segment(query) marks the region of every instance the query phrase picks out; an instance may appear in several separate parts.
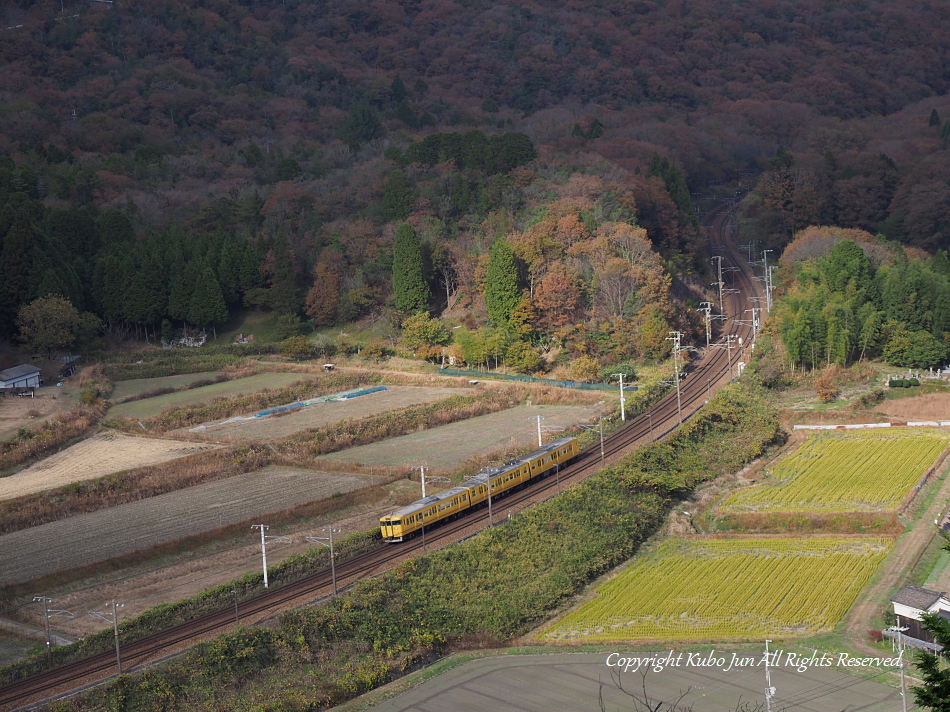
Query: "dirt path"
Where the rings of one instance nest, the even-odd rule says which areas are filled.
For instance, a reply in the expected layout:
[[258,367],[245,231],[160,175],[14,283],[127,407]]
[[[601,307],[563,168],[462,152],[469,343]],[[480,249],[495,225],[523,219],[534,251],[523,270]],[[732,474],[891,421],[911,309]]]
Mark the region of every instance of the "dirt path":
[[950,476],[946,476],[947,468],[945,463],[940,470],[941,481],[937,494],[927,509],[918,515],[910,530],[895,542],[894,549],[882,566],[883,575],[863,593],[845,617],[845,633],[853,648],[859,652],[877,655],[881,651],[869,644],[867,630],[877,627],[871,623],[888,604],[889,593],[901,584],[919,560],[926,548],[938,531],[933,522],[941,519],[950,499]]

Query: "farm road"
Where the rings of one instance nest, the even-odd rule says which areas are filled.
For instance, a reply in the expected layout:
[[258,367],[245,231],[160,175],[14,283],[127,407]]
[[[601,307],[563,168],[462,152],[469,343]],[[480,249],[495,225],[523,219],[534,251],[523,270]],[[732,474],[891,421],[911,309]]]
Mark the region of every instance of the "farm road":
[[275,467],[185,489],[0,536],[0,585],[23,582],[64,569],[85,565],[203,532],[214,528],[355,489],[375,481],[370,477],[332,474]]
[[937,532],[934,520],[941,520],[950,500],[950,477],[946,476],[950,458],[946,458],[937,471],[940,480],[939,488],[930,505],[918,516],[911,529],[896,541],[893,549],[882,565],[883,575],[862,593],[845,618],[845,631],[853,647],[859,652],[877,655],[881,650],[868,644],[868,630],[878,627],[874,620],[889,604],[888,595],[905,583],[908,575],[920,559],[925,549]]

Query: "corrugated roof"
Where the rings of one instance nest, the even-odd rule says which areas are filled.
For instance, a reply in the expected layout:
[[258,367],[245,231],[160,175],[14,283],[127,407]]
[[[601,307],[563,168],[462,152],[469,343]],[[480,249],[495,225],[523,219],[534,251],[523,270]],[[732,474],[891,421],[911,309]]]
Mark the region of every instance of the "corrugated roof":
[[40,373],[40,369],[29,364],[22,364],[0,372],[0,381],[7,381],[20,378],[31,375]]
[[909,584],[905,584],[891,599],[892,602],[904,605],[921,610],[926,611],[944,595],[944,593],[930,590]]

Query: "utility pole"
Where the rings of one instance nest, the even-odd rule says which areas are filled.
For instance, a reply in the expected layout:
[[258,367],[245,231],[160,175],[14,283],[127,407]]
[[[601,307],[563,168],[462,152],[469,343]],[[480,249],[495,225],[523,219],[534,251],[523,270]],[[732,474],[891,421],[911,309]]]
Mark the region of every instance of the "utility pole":
[[442,483],[447,483],[451,481],[447,478],[443,477],[429,476],[427,477],[425,473],[425,466],[417,466],[410,469],[420,469],[420,475],[422,491],[422,498],[426,498],[426,482],[433,483],[439,482]]
[[765,690],[766,708],[767,712],[771,712],[772,710],[771,702],[776,690],[771,684],[770,669],[770,655],[768,645],[771,641],[767,639],[765,642],[766,646],[765,659],[766,690]]
[[896,621],[897,625],[898,645],[900,665],[901,688],[902,708],[902,712],[907,712],[906,691],[903,658],[903,631],[900,622],[900,616],[897,616]]
[[309,536],[304,538],[309,542],[328,547],[330,552],[331,573],[334,597],[338,594],[335,570],[335,558],[333,534],[342,532],[342,528],[336,528],[332,527],[324,527],[323,531],[328,533],[328,537],[315,537]]
[[700,309],[704,314],[704,320],[706,332],[706,348],[709,349],[711,341],[711,321],[712,317],[711,313],[713,305],[712,302],[705,301],[700,304]]
[[603,426],[604,416],[600,416],[598,426],[588,425],[579,425],[582,429],[591,431],[595,430],[599,430],[600,440],[601,462],[602,468],[605,464],[605,458],[604,439]]
[[772,304],[772,294],[773,288],[772,273],[776,268],[776,266],[767,267],[766,274],[766,293],[767,311],[770,312]]
[[652,417],[652,412],[647,412],[647,416],[649,420],[650,440],[651,444],[654,440],[653,432]]
[[261,535],[261,546],[264,581],[264,585],[265,589],[269,587],[268,575],[266,557],[266,539],[274,539],[281,543],[293,543],[291,538],[280,536],[265,536],[265,531],[269,530],[269,525],[259,524],[257,525],[252,525],[252,529],[260,529]]
[[122,667],[120,651],[120,646],[117,613],[117,608],[123,607],[125,604],[117,604],[115,600],[111,600],[111,611],[93,611],[88,614],[98,618],[107,622],[112,622],[114,630],[114,635],[117,663],[118,674],[122,675]]
[[236,588],[232,586],[232,594],[234,606],[235,617],[236,625],[240,625],[238,609],[238,604]]
[[722,255],[716,255],[711,258],[712,261],[716,262],[717,266],[718,281],[712,284],[712,286],[717,286],[719,293],[719,310],[721,314],[724,313],[723,294],[723,287],[724,285],[722,277]]
[[543,446],[542,437],[541,421],[543,418],[540,414],[532,417],[537,419],[537,425],[538,447],[540,448]]
[[677,404],[679,424],[682,424],[681,397],[679,372],[678,367],[678,354],[680,350],[680,343],[683,333],[678,331],[670,331],[671,336],[664,339],[673,341],[674,374],[677,397]]
[[625,401],[623,387],[623,380],[624,374],[620,373],[616,373],[611,375],[619,378],[620,384],[620,396],[621,414],[621,418],[622,422],[625,422]]
[[735,334],[729,334],[725,336],[726,342],[726,348],[728,352],[730,380],[733,378],[732,363],[732,351],[734,347],[733,344],[737,337]]
[[42,601],[44,610],[44,625],[46,636],[46,646],[48,665],[52,666],[51,648],[52,646],[51,633],[49,621],[50,615],[71,618],[76,617],[70,611],[49,609],[48,605],[53,599],[43,596],[34,596],[32,601],[37,602]]
[[767,309],[770,313],[771,307],[770,270],[768,265],[767,256],[768,252],[774,252],[770,249],[764,249],[762,251],[764,271],[765,273],[766,295]]

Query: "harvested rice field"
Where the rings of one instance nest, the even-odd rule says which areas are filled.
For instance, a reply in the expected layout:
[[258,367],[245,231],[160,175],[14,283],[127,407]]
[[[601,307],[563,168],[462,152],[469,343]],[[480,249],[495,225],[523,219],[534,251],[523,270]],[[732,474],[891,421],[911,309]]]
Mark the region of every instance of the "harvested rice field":
[[156,464],[216,448],[216,445],[191,443],[174,440],[137,437],[111,433],[103,433],[78,443],[11,476],[0,478],[0,500],[8,499],[139,467]]
[[505,411],[489,414],[368,445],[352,448],[316,459],[367,465],[398,466],[412,466],[423,465],[443,470],[455,468],[475,456],[502,456],[507,452],[537,444],[537,416],[541,414],[546,442],[560,436],[555,428],[565,429],[590,420],[601,414],[601,405],[576,405],[572,406],[518,406]]
[[23,582],[61,570],[93,563],[224,526],[378,483],[377,478],[278,467],[269,468],[185,489],[0,536],[0,585]]
[[[166,408],[188,406],[208,402],[214,398],[248,394],[267,388],[273,389],[284,387],[298,381],[318,378],[320,374],[294,373],[278,373],[262,373],[247,377],[186,390],[117,405],[109,409],[108,415],[112,417],[145,418],[156,415]],[[145,379],[158,381],[163,379]]]
[[305,407],[288,413],[246,420],[232,420],[220,424],[210,423],[200,427],[176,432],[190,432],[217,440],[237,440],[268,441],[287,437],[302,431],[346,420],[360,418],[467,393],[471,391],[453,388],[399,386],[387,386],[387,390],[376,392],[346,400],[325,402]]

